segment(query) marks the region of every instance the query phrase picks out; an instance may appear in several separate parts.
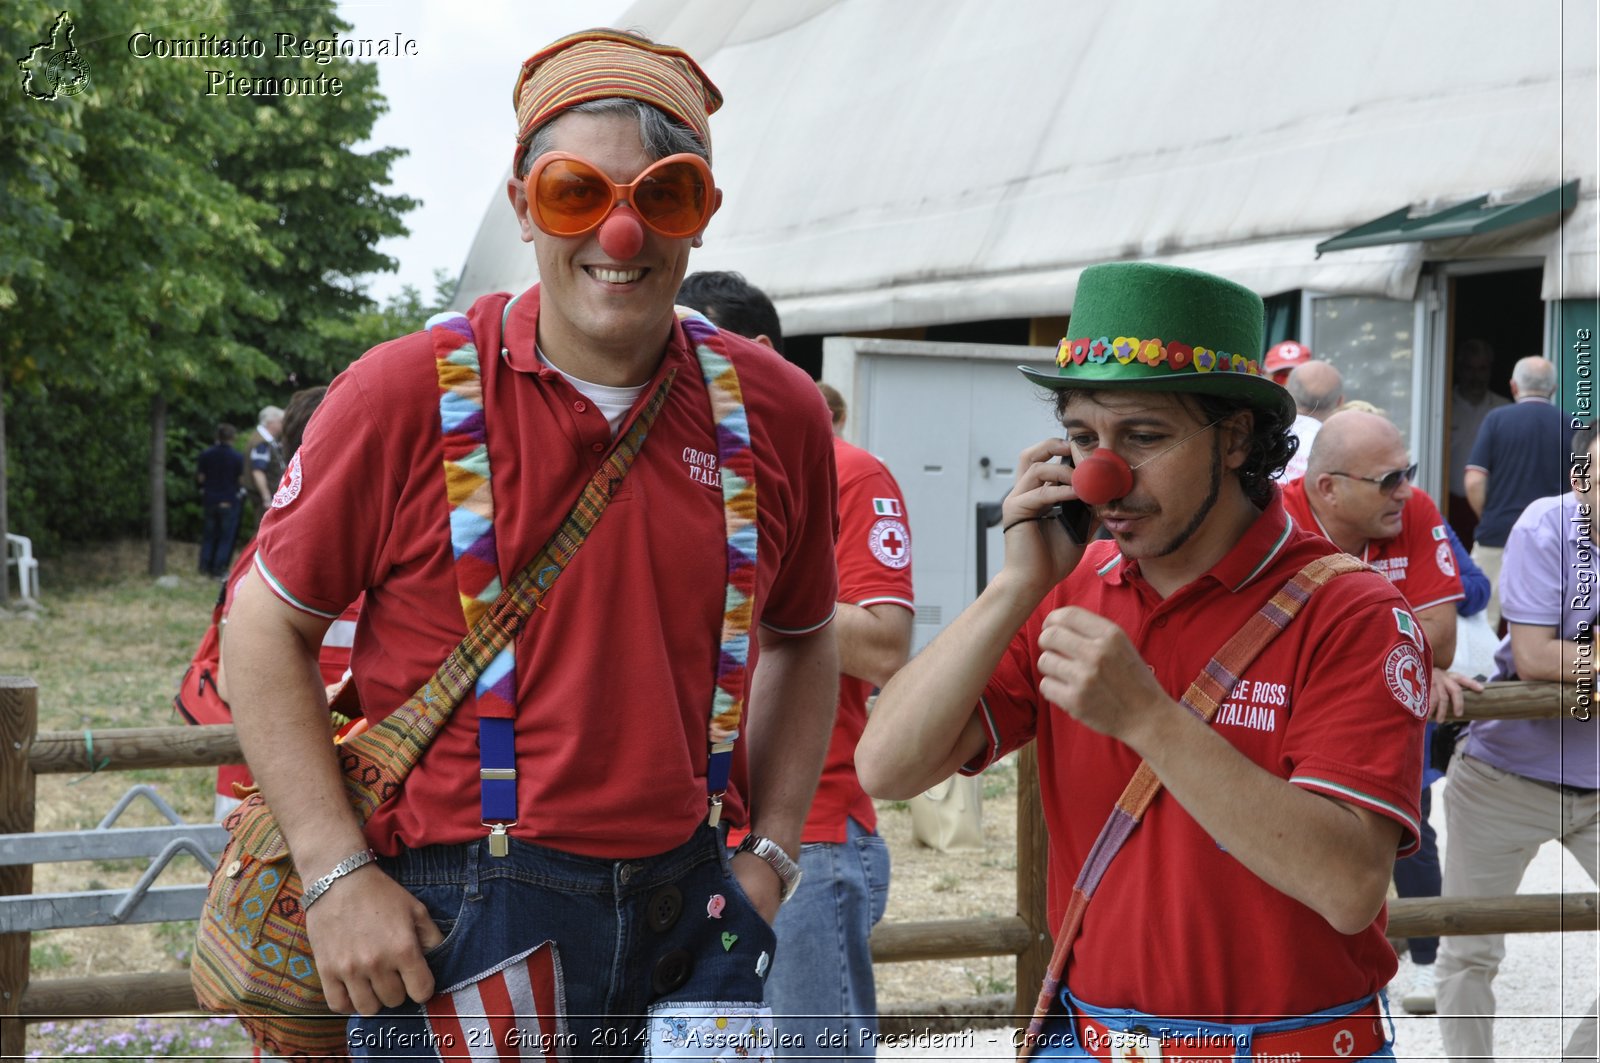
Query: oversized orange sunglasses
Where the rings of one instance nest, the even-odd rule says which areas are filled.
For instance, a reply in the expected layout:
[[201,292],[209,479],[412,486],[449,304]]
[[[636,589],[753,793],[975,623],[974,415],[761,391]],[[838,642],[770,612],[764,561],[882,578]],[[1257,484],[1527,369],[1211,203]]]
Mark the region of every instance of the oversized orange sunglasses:
[[695,235],[705,227],[715,210],[714,189],[710,168],[702,158],[691,153],[676,154],[657,160],[628,185],[617,185],[593,164],[578,156],[563,152],[548,152],[535,162],[526,180],[525,189],[536,225],[549,235],[564,237],[584,235],[599,226],[617,205],[629,203],[645,225],[663,237],[678,239]]

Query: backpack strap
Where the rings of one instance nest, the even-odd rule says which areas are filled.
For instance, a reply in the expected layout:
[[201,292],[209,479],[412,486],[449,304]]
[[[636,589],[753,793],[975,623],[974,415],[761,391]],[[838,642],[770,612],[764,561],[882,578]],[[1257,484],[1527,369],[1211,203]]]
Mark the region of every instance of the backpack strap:
[[[1180,703],[1208,724],[1256,657],[1286,628],[1317,589],[1339,575],[1371,568],[1349,554],[1335,553],[1314,560],[1301,569],[1227,641],[1190,685]],[[1146,761],[1141,761],[1094,843],[1077,878],[1055,944],[1035,1010],[1018,1057],[1022,1061],[1030,1057],[1048,1011],[1054,1003],[1075,938],[1080,930],[1086,909],[1111,862],[1134,831],[1163,785]]]

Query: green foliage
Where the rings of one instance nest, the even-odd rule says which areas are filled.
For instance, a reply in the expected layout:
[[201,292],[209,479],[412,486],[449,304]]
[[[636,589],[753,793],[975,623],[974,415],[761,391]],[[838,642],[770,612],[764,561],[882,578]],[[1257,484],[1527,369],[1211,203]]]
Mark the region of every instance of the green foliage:
[[[219,419],[248,430],[260,405],[285,403],[293,389],[327,381],[371,343],[386,320],[355,278],[395,265],[373,249],[381,238],[403,234],[402,215],[416,203],[384,191],[398,150],[356,151],[384,108],[374,65],[340,57],[322,65],[299,59],[137,58],[128,46],[130,33],[145,28],[162,37],[266,37],[288,26],[306,38],[347,31],[328,0],[275,9],[233,0],[102,0],[74,12],[74,43],[86,60],[92,81],[81,95],[48,101],[26,98],[12,78],[0,90],[0,304],[8,325],[0,335],[0,396],[4,402],[10,523],[47,545],[136,535],[148,516],[151,398],[164,395],[168,412],[166,494],[155,505],[175,504],[170,530],[181,537],[199,532],[192,463]],[[208,96],[205,70],[223,64],[241,77],[323,75],[343,82],[342,95]],[[0,13],[7,56],[22,55],[48,33],[60,8],[26,0]]]
[[73,962],[70,954],[65,947],[54,941],[42,940],[43,934],[35,934],[30,944],[29,968],[31,973],[42,973],[60,970],[68,966]]
[[[0,311],[8,311],[18,303],[17,284],[37,285],[48,280],[47,260],[71,235],[71,224],[55,202],[62,188],[76,179],[78,171],[75,158],[85,147],[81,126],[84,105],[80,97],[67,97],[46,108],[21,93],[15,67],[10,67],[0,98],[0,129],[4,130],[5,149],[0,156],[0,274]],[[0,8],[0,40],[6,60],[25,55],[50,27],[56,13],[37,3],[20,3]],[[14,373],[36,369],[32,364],[12,367]]]

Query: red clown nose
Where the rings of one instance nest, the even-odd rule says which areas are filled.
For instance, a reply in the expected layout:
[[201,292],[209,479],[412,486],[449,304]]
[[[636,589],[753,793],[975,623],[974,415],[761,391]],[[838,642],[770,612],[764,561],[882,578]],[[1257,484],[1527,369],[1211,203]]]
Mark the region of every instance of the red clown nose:
[[1113,451],[1102,448],[1096,450],[1075,466],[1071,484],[1080,499],[1089,505],[1098,506],[1127,495],[1133,487],[1133,473],[1127,462]]
[[631,210],[617,209],[601,225],[598,232],[598,241],[602,250],[609,256],[619,261],[626,261],[637,255],[643,247],[644,231],[639,219]]

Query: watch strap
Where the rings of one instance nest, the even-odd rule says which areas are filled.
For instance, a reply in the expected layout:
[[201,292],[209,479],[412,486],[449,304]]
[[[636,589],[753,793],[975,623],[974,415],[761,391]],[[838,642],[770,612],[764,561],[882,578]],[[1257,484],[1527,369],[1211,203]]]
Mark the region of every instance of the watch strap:
[[780,878],[780,903],[786,902],[797,889],[801,879],[801,870],[797,862],[791,858],[783,848],[769,838],[751,833],[736,848],[736,853],[749,852],[766,862]]

